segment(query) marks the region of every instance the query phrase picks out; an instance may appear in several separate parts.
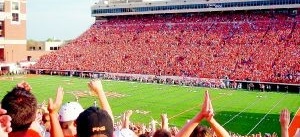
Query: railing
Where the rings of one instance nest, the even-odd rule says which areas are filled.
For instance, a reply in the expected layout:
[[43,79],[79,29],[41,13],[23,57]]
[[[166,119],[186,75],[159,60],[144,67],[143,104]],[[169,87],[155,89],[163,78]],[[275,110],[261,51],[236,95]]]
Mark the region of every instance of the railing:
[[223,11],[246,10],[267,9],[296,8],[300,8],[300,0],[278,1],[257,0],[257,1],[250,0],[248,1],[223,1],[205,2],[201,1],[195,2],[171,2],[149,3],[143,3],[121,4],[112,5],[108,4],[97,4],[91,7],[92,12],[92,16],[103,16],[126,15],[144,14],[173,13],[183,13],[192,12]]

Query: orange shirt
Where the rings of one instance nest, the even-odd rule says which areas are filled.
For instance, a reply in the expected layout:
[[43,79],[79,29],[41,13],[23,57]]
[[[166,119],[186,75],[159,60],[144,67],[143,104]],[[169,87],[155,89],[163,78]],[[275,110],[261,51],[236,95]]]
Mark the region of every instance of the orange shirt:
[[25,132],[13,132],[9,133],[9,137],[42,137],[39,133],[31,129],[29,129]]

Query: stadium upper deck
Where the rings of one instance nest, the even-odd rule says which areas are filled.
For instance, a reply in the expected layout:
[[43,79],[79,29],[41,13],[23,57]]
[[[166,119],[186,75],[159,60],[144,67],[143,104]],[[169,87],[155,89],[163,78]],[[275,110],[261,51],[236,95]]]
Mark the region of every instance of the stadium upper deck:
[[215,11],[225,11],[248,10],[274,9],[299,8],[300,6],[300,0],[101,0],[91,7],[92,16],[95,17],[116,16],[123,15],[130,15],[153,14],[176,13],[206,12]]

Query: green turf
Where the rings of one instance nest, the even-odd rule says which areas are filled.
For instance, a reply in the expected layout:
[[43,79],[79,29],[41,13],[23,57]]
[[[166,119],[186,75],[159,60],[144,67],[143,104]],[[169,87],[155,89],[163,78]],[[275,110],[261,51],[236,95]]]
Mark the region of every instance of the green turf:
[[[185,123],[187,119],[191,119],[200,109],[200,105],[203,100],[204,91],[209,89],[215,113],[215,117],[220,124],[224,126],[227,130],[235,132],[244,135],[250,133],[256,133],[260,132],[265,133],[271,133],[275,132],[280,133],[279,118],[279,113],[283,108],[287,108],[291,111],[292,117],[300,105],[300,95],[296,94],[272,92],[263,92],[253,91],[251,92],[244,90],[214,89],[169,85],[142,83],[135,82],[113,81],[103,80],[104,91],[117,93],[124,96],[122,97],[108,99],[117,120],[119,115],[125,111],[130,109],[134,111],[131,121],[137,123],[143,123],[148,124],[152,118],[160,122],[160,113],[167,113],[169,118],[169,122],[171,126],[176,126],[181,127]],[[35,76],[31,77],[23,76],[15,76],[14,80],[4,77],[0,77],[0,96],[2,99],[6,92],[10,90],[17,83],[23,80],[27,81],[32,86],[33,90],[32,92],[36,95],[39,102],[46,100],[50,97],[54,98],[58,86],[63,86],[65,93],[64,102],[70,101],[74,101],[75,97],[71,93],[75,91],[88,91],[87,83],[88,79],[75,78],[55,76]],[[80,98],[80,102],[85,108],[92,105],[97,98],[89,96],[88,97]],[[204,120],[203,124],[207,124]]]

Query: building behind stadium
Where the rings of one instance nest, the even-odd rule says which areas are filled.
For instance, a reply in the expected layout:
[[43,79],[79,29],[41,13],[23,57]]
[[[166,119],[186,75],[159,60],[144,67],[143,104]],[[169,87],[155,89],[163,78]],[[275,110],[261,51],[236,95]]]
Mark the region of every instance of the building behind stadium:
[[29,64],[33,63],[41,56],[50,52],[54,50],[58,50],[60,45],[62,45],[62,42],[52,41],[45,42],[39,43],[41,42],[36,42],[27,46],[26,29],[26,25],[27,21],[26,16],[26,10],[27,12],[26,6],[27,0],[0,0],[0,66],[2,71],[9,71],[11,72],[16,70],[17,64],[21,64],[25,66]]

